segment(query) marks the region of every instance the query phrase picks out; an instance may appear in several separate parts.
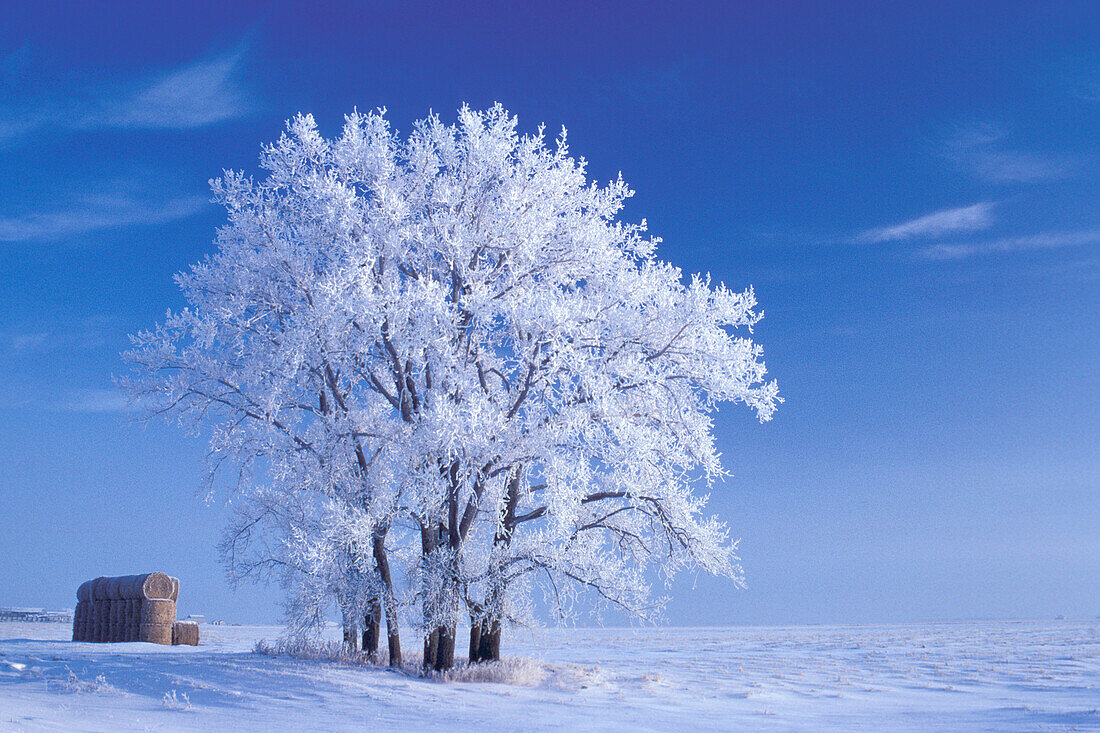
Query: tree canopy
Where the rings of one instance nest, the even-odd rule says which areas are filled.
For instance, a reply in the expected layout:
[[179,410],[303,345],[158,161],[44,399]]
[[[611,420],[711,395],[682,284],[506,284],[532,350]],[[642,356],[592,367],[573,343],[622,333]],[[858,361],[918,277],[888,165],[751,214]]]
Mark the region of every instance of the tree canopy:
[[[780,400],[750,333],[759,316],[752,291],[735,292],[659,260],[645,224],[618,219],[631,190],[620,178],[601,186],[587,179],[584,160],[570,156],[565,131],[549,142],[543,130],[520,135],[516,118],[498,105],[481,113],[464,107],[450,126],[434,115],[418,122],[404,139],[392,131],[383,112],[349,114],[339,137],[324,139],[310,115],[292,118],[284,135],[261,152],[262,179],[228,171],[211,185],[229,220],[216,234],[217,253],[177,278],[189,306],[136,338],[127,357],[136,369],[126,385],[156,414],[177,415],[210,432],[212,466],[228,461],[240,469],[241,514],[226,540],[226,556],[237,570],[275,569],[296,593],[295,615],[312,618],[334,597],[355,616],[378,614],[382,596],[393,630],[404,608],[425,636],[425,662],[442,668],[453,661],[456,622],[466,613],[475,631],[470,657],[491,658],[499,653],[500,626],[528,606],[532,589],[546,590],[554,608],[565,613],[579,589],[643,617],[657,609],[646,578],[693,567],[741,582],[741,570],[725,524],[705,513],[705,492],[723,475],[710,414],[720,402],[742,402],[767,421]],[[401,572],[382,572],[393,556]]]

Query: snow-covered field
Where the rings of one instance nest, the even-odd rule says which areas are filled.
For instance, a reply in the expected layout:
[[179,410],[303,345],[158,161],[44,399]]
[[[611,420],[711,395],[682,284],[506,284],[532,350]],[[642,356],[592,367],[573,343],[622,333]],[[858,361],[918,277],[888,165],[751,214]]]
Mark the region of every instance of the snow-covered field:
[[69,628],[51,624],[0,624],[0,730],[194,730],[271,731],[447,728],[461,730],[842,730],[863,729],[928,731],[1011,730],[1100,730],[1100,621],[1051,621],[869,626],[752,627],[708,629],[544,630],[510,634],[505,654],[539,661],[519,666],[521,684],[443,682],[372,667],[258,655],[251,651],[257,639],[275,640],[280,628],[203,626],[200,647],[156,647],[139,643],[106,645],[68,642]]

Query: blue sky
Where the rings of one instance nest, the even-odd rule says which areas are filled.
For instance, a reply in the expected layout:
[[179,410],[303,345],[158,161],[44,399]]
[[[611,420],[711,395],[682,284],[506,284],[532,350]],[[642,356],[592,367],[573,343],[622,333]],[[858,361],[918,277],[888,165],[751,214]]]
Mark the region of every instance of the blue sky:
[[786,400],[773,422],[760,426],[745,409],[725,408],[717,417],[718,440],[733,478],[715,489],[711,503],[739,535],[749,588],[741,592],[709,578],[685,578],[674,587],[669,619],[682,624],[872,622],[971,618],[1092,617],[1100,613],[1100,10],[1095,3],[802,4],[453,3],[362,2],[345,4],[36,3],[7,8],[0,34],[0,564],[0,605],[72,606],[77,583],[95,575],[162,569],[184,578],[181,611],[245,621],[277,620],[278,591],[227,587],[214,548],[226,515],[224,491],[204,504],[200,486],[204,442],[168,424],[139,425],[112,384],[128,334],[151,326],[183,302],[170,277],[207,254],[222,214],[209,201],[206,181],[226,168],[254,171],[260,144],[275,139],[291,114],[310,111],[330,135],[350,110],[385,106],[399,131],[429,112],[504,103],[526,128],[568,126],[571,146],[600,181],[621,173],[638,191],[624,215],[648,220],[664,258],[737,288],[753,284],[766,316],[755,332]]

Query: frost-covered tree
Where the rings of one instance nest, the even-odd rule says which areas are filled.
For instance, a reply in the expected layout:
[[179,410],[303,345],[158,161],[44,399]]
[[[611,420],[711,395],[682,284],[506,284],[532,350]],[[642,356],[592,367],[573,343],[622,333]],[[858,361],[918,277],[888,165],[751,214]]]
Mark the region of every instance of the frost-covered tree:
[[[654,570],[667,579],[686,566],[740,580],[738,561],[724,525],[706,514],[704,490],[722,475],[709,415],[720,402],[742,402],[768,420],[778,401],[775,382],[766,382],[760,349],[745,335],[759,319],[752,291],[734,292],[658,260],[645,226],[617,219],[630,190],[621,179],[602,186],[587,181],[584,161],[570,156],[564,136],[518,135],[514,118],[498,105],[481,113],[463,107],[454,126],[434,116],[418,122],[404,140],[393,134],[382,113],[349,115],[338,138],[324,139],[310,116],[295,117],[278,143],[263,149],[261,181],[228,171],[213,187],[230,220],[217,237],[218,254],[178,279],[191,306],[154,331],[139,335],[129,357],[139,370],[130,387],[156,410],[213,423],[212,456],[257,468],[241,490],[290,498],[309,492],[359,513],[359,536],[380,537],[383,558],[389,529],[398,525],[418,539],[416,560],[404,569],[418,601],[426,664],[442,670],[454,663],[456,625],[465,613],[472,624],[470,660],[497,658],[502,624],[528,604],[530,588],[543,587],[562,610],[579,589],[643,617],[655,609],[647,579]],[[315,528],[308,542],[337,559],[342,543]],[[378,587],[393,597],[394,583],[377,562]],[[360,556],[345,566],[365,567]]]

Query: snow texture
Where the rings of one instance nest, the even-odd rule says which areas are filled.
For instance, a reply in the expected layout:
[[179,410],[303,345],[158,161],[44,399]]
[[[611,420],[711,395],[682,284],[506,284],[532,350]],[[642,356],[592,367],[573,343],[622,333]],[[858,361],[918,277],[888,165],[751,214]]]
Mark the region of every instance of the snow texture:
[[444,681],[363,665],[257,654],[251,651],[259,639],[275,640],[284,630],[274,627],[204,626],[201,647],[162,647],[136,643],[101,645],[68,642],[66,626],[0,623],[0,730],[336,730],[445,728],[452,730],[852,730],[925,731],[1100,730],[1100,621],[1053,621],[854,626],[751,627],[703,629],[558,629],[516,633],[508,649],[511,683]]

